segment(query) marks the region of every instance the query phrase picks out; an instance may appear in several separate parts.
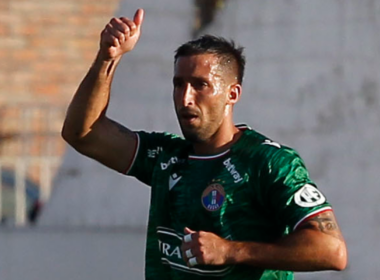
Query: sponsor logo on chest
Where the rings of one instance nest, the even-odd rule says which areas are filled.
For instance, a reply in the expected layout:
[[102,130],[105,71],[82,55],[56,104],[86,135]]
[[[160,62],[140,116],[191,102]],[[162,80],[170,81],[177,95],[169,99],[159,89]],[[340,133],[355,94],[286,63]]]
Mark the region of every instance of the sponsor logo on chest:
[[223,163],[228,172],[229,171],[233,178],[234,179],[234,183],[237,183],[243,180],[243,178],[236,169],[235,165],[231,163],[231,158],[227,158]]
[[166,170],[169,166],[178,162],[178,158],[177,157],[173,157],[169,159],[168,162],[164,163],[165,162],[161,162],[161,170]]
[[172,157],[166,162],[161,162],[161,170],[165,170],[169,168],[170,166],[178,163],[182,163],[186,161],[184,159],[180,159],[177,157]]

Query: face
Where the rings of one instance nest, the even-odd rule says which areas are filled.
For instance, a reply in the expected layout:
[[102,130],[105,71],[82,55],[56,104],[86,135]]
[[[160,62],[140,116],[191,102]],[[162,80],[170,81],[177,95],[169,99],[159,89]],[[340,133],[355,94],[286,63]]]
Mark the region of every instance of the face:
[[223,77],[223,73],[218,63],[218,58],[212,54],[202,54],[193,56],[179,57],[175,64],[175,71],[173,79],[173,96],[175,108],[179,123],[183,134],[185,138],[193,142],[202,142],[206,141],[216,134],[223,124],[228,113],[226,109],[228,105],[229,88],[228,84]]

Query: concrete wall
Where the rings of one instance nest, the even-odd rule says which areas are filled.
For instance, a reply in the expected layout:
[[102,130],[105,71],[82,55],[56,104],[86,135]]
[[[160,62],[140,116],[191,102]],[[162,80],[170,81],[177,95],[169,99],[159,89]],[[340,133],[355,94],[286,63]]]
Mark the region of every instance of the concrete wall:
[[[295,0],[255,1],[229,0],[225,9],[218,16],[214,25],[208,31],[235,39],[246,48],[248,62],[242,102],[236,107],[236,122],[245,122],[276,140],[296,148],[304,158],[313,178],[332,203],[348,245],[350,260],[348,269],[342,273],[324,273],[299,274],[297,279],[377,279],[380,272],[379,260],[380,210],[378,202],[380,191],[377,174],[380,169],[380,149],[376,146],[380,143],[379,78],[379,19],[380,1],[358,0],[307,1]],[[110,106],[111,116],[135,129],[178,131],[170,95],[170,80],[172,68],[172,52],[177,44],[189,38],[191,1],[163,1],[157,2],[146,1],[123,1],[119,13],[132,15],[137,5],[147,8],[147,18],[142,39],[136,50],[122,62],[117,73]],[[81,225],[94,226],[128,225],[142,228],[146,220],[149,190],[135,181],[109,171],[92,161],[79,156],[69,148],[57,180],[51,203],[47,206],[40,223],[42,227],[62,226],[69,227]],[[76,262],[93,257],[91,250],[87,256],[77,251],[65,258],[65,247],[81,243],[67,239],[61,247],[53,247],[62,262],[68,262],[65,269],[45,267],[40,276],[54,271],[61,273],[91,273],[92,266],[79,267]],[[42,256],[42,260],[49,259],[51,252],[42,247],[53,246],[56,237],[38,233],[38,237],[29,237],[29,244],[37,243],[34,238],[41,240],[41,246],[29,246]],[[22,253],[17,248],[23,239],[0,233],[16,262]],[[102,250],[108,250],[107,242],[115,237],[115,242],[125,247],[143,243],[143,239],[129,239],[127,232],[125,236],[131,243],[111,234],[101,246]],[[25,279],[18,275],[32,272],[32,265],[18,272],[11,271],[13,278],[4,278],[0,269],[0,279]],[[128,279],[111,257],[104,260],[119,273],[120,278]],[[143,246],[138,245],[136,251],[128,250],[128,259],[135,254],[142,254]],[[29,254],[23,260],[39,265],[44,265]],[[126,273],[141,273],[141,266],[137,265]],[[0,262],[10,264],[9,256],[0,255]],[[117,257],[120,251],[111,246]],[[97,234],[92,233],[81,240]],[[70,279],[85,279],[78,276]]]
[[41,228],[18,230],[1,230],[0,235],[0,280],[65,280],[69,279],[74,280],[133,279],[142,279],[144,258],[144,243],[145,233],[125,227],[109,229],[81,228]]
[[297,279],[377,279],[380,272],[380,243],[378,239],[380,231],[379,207],[380,189],[378,174],[380,167],[380,89],[380,58],[379,49],[380,1],[360,1],[356,0],[336,1],[255,1],[229,0],[225,9],[218,16],[214,25],[205,31],[234,39],[246,48],[248,64],[242,99],[236,111],[236,120],[247,122],[258,130],[278,141],[296,148],[305,160],[311,175],[333,205],[348,246],[349,254],[349,268],[343,273],[321,273],[306,275],[299,275]]

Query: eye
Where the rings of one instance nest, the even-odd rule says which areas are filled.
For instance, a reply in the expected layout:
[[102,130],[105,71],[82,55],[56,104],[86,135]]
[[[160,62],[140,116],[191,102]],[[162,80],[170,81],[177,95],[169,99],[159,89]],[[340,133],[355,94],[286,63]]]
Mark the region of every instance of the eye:
[[173,82],[174,89],[175,88],[179,88],[183,86],[183,81],[178,79],[174,79]]
[[208,87],[208,83],[204,81],[195,81],[193,85],[193,86],[196,90],[200,90],[204,89]]

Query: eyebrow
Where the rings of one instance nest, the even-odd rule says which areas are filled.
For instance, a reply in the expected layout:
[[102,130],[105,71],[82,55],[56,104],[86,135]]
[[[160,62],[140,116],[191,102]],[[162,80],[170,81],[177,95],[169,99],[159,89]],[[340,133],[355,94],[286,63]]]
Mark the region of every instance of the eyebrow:
[[209,83],[212,82],[209,79],[201,76],[191,76],[187,78],[185,78],[181,76],[174,76],[172,80],[173,80],[173,84],[174,82],[183,81],[185,80],[190,82],[197,81],[201,81]]

